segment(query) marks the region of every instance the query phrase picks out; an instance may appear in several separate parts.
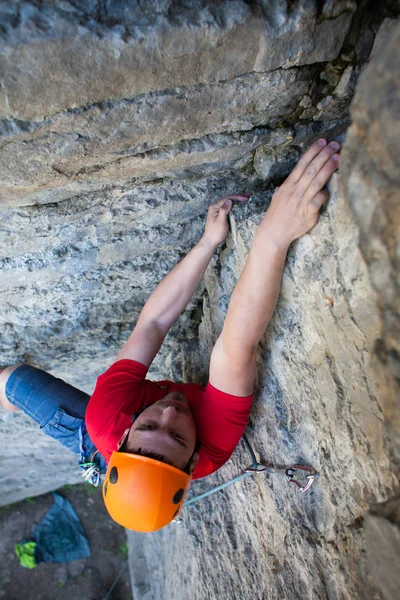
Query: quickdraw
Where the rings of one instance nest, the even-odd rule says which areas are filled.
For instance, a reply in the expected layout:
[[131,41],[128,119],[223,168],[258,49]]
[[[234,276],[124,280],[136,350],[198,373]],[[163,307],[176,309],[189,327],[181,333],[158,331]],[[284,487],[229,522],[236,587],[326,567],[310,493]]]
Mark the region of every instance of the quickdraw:
[[[314,481],[319,475],[316,470],[312,467],[297,464],[286,467],[267,466],[258,463],[257,459],[249,441],[245,435],[243,435],[243,439],[253,461],[252,465],[245,470],[245,472],[258,473],[266,472],[270,474],[279,474],[286,475],[290,483],[294,483],[302,493],[306,492],[312,485]],[[301,471],[303,474],[308,473],[306,477],[308,481],[304,487],[295,477],[296,471]]]
[[[198,495],[184,502],[183,507],[188,506],[206,497],[223,489],[240,480],[259,473],[278,474],[286,476],[289,482],[294,484],[298,487],[300,492],[303,493],[310,489],[314,482],[319,476],[318,472],[313,467],[297,464],[286,467],[279,467],[271,465],[264,465],[258,462],[254,452],[246,436],[244,434],[243,439],[252,459],[252,465],[245,469],[243,473],[224,483],[208,491]],[[304,486],[299,479],[302,476],[306,476],[306,481]],[[180,522],[180,519],[177,519],[172,522]]]
[[[289,467],[282,467],[282,468],[257,464],[257,467],[248,467],[244,472],[259,473],[265,472],[271,474],[281,474],[287,476],[289,483],[294,483],[298,487],[300,492],[304,493],[311,487],[315,480],[319,475],[314,468],[302,465],[293,465]],[[306,475],[307,481],[306,485],[302,485],[302,483],[295,478],[296,471],[301,471],[308,474]]]

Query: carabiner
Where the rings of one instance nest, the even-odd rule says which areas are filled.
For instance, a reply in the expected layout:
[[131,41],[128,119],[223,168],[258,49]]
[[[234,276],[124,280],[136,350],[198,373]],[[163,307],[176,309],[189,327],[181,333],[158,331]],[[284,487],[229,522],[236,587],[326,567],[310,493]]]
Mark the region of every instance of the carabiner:
[[[293,465],[285,470],[285,475],[289,478],[289,482],[294,483],[299,489],[303,493],[307,491],[312,485],[314,481],[319,475],[314,468],[301,465]],[[304,486],[295,478],[295,474],[297,470],[306,471],[304,472],[310,473],[306,476],[309,482]]]

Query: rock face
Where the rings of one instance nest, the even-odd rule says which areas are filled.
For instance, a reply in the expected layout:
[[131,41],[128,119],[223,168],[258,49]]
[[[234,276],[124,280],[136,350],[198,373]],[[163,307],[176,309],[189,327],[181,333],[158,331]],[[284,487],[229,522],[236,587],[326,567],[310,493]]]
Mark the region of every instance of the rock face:
[[[398,82],[393,75],[399,47],[396,4],[344,0],[316,2],[252,1],[57,2],[9,2],[1,8],[0,162],[1,250],[0,297],[3,365],[22,361],[46,369],[90,393],[99,374],[106,369],[133,328],[141,308],[156,284],[201,236],[207,206],[228,192],[256,191],[248,205],[233,207],[230,236],[215,256],[197,293],[165,342],[150,376],[206,382],[210,350],[221,328],[232,289],[242,269],[256,226],[266,209],[273,190],[288,173],[304,148],[321,135],[339,137],[349,125],[349,106],[360,71],[373,49],[374,58],[365,70],[353,108],[354,123],[347,132],[340,175],[332,180],[332,198],[317,227],[291,248],[276,314],[260,347],[257,393],[249,425],[251,441],[265,463],[313,465],[321,474],[312,491],[302,495],[277,476],[256,475],[183,512],[183,522],[149,536],[130,535],[131,569],[135,598],[357,599],[386,597],[395,584],[382,587],[382,557],[374,561],[371,541],[380,518],[392,532],[392,548],[398,543],[396,520],[383,510],[395,490],[397,413],[394,396],[398,382],[398,220],[395,213],[398,145]],[[0,439],[10,451],[2,466],[1,505],[80,478],[72,458],[43,436],[22,417],[1,413]],[[193,486],[193,494],[234,476],[251,463],[242,445],[220,472]],[[29,457],[30,477],[23,475]]]
[[[393,30],[386,40],[361,78],[352,108],[354,124],[349,130],[343,154],[343,190],[351,207],[360,232],[360,247],[369,270],[371,282],[377,293],[379,310],[381,318],[380,334],[374,345],[372,363],[377,392],[383,411],[386,436],[389,452],[398,469],[400,452],[400,238],[400,120],[400,62],[396,56],[400,43],[400,29],[398,25],[390,25]],[[365,539],[370,568],[385,598],[391,600],[397,599],[399,586],[398,560],[400,556],[400,498],[398,494],[383,504],[372,507],[365,521]]]
[[393,443],[400,443],[400,405],[397,400],[400,396],[400,174],[400,62],[394,53],[400,46],[400,30],[397,26],[386,39],[386,45],[375,57],[361,79],[352,107],[354,126],[349,129],[343,154],[344,160],[342,183],[344,191],[360,230],[360,247],[368,267],[372,283],[378,295],[382,318],[381,337],[375,348],[377,363],[376,367],[382,381],[381,390],[386,420]]
[[66,484],[82,483],[81,471],[77,466],[77,457],[53,439],[41,432],[33,421],[23,414],[6,412],[0,409],[0,437],[3,450],[0,463],[1,493],[1,507],[19,500],[52,491]]

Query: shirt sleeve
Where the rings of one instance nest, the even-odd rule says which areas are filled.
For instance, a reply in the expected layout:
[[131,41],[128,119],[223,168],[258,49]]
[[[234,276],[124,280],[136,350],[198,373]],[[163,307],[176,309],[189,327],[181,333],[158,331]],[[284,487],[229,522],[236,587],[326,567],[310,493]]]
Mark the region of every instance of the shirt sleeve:
[[149,367],[138,362],[130,360],[122,360],[116,362],[104,373],[98,377],[95,389],[87,407],[85,419],[88,432],[93,442],[102,445],[101,437],[110,437],[111,431],[115,430],[115,435],[122,435],[133,414],[146,405],[151,393],[151,387],[155,384],[145,379]]
[[[247,425],[253,399],[253,395],[245,397],[236,396],[222,392],[208,383],[203,394],[202,400],[196,411],[196,423],[198,436],[202,443],[202,449],[207,455],[212,464],[205,474],[209,474],[220,468],[230,457],[241,438]],[[199,473],[198,477],[205,476]]]

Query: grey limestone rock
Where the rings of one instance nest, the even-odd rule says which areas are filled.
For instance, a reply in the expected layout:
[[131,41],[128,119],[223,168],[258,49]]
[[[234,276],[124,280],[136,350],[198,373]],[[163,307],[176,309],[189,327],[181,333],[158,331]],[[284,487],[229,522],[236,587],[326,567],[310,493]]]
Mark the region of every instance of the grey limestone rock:
[[360,230],[360,246],[369,269],[372,283],[378,295],[382,318],[381,336],[375,347],[377,371],[385,382],[381,389],[386,398],[384,405],[388,427],[391,431],[392,442],[398,444],[400,432],[400,405],[398,401],[400,390],[400,296],[400,212],[400,163],[399,159],[400,147],[400,63],[397,52],[400,44],[400,29],[398,25],[387,37],[381,53],[375,56],[361,78],[353,104],[353,124],[348,133],[343,151],[345,159],[343,173],[343,187]]
[[77,463],[77,458],[68,450],[62,447],[58,442],[44,434],[32,420],[23,414],[7,412],[0,408],[0,437],[2,445],[2,455],[0,463],[1,493],[1,507],[25,498],[52,491],[66,484],[74,484],[83,482]]
[[397,599],[400,582],[400,578],[398,566],[398,561],[400,554],[400,498],[398,494],[383,504],[373,506],[371,510],[365,517],[364,532],[369,564],[372,573],[377,582],[385,600],[393,600]]
[[[392,24],[385,38],[381,37],[378,50],[361,77],[352,107],[353,123],[349,130],[344,148],[343,188],[360,231],[360,247],[369,270],[372,284],[377,294],[381,323],[379,334],[373,348],[372,365],[383,412],[387,443],[398,474],[400,441],[400,258],[400,160],[400,62],[398,58],[400,45],[400,27]],[[398,595],[398,563],[400,555],[400,518],[397,499],[397,512],[390,520],[383,511],[374,511],[366,516],[365,537],[368,556],[372,571],[378,582],[384,598],[393,599]]]
[[339,53],[351,23],[352,15],[358,4],[354,1],[340,2],[335,13],[324,19],[317,19],[316,2],[300,2],[296,8],[289,2],[274,3],[269,9],[260,2],[249,3],[239,0],[218,2],[152,2],[146,10],[141,3],[93,2],[53,2],[45,8],[35,2],[10,3],[2,12],[3,51],[1,57],[3,77],[0,115],[26,120],[43,119],[49,114],[90,105],[99,101],[132,98],[153,91],[229,80],[252,71],[260,72],[333,60]]

